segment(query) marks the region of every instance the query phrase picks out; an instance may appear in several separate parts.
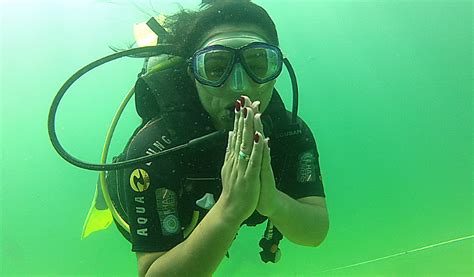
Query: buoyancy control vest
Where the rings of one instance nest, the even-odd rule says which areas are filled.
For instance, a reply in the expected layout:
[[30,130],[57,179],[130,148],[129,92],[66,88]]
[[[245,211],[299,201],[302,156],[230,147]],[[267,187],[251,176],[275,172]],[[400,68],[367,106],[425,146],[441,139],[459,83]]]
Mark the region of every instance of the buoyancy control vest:
[[[114,158],[114,163],[125,158],[125,152],[135,134],[149,122],[158,118],[164,118],[180,122],[193,122],[197,128],[189,128],[188,137],[183,139],[187,141],[210,132],[208,126],[211,121],[209,115],[203,108],[199,100],[197,91],[191,78],[187,73],[187,66],[184,62],[172,67],[143,75],[135,83],[135,104],[138,115],[143,119],[142,123],[135,131],[125,147],[124,153]],[[265,135],[272,141],[272,145],[288,145],[295,136],[301,135],[301,126],[291,124],[291,114],[286,109],[278,92],[274,90],[270,104],[262,115]],[[263,262],[277,262],[280,258],[281,253],[278,245],[283,236],[276,227],[268,219],[265,231],[259,245],[262,249],[260,255]],[[256,212],[243,223],[249,226],[255,226],[264,222],[267,218]],[[280,158],[284,160],[286,151],[272,151],[273,153],[278,152],[282,154]],[[119,230],[124,234],[123,230]]]

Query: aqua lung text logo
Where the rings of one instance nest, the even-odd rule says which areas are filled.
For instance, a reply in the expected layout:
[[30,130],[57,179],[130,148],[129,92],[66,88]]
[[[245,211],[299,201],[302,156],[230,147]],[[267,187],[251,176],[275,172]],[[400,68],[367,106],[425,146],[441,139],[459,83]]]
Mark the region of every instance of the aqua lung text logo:
[[[157,140],[152,144],[153,145],[146,150],[146,155],[150,155],[162,152],[162,151],[166,150],[167,146],[171,145],[172,141],[164,135],[159,139]],[[149,162],[145,164],[149,167],[152,163],[153,162]]]
[[142,196],[138,196],[136,197],[135,198],[135,211],[137,218],[136,217],[137,223],[137,228],[136,233],[141,236],[148,236],[148,229],[147,227],[148,219],[146,216],[145,199],[146,198]]

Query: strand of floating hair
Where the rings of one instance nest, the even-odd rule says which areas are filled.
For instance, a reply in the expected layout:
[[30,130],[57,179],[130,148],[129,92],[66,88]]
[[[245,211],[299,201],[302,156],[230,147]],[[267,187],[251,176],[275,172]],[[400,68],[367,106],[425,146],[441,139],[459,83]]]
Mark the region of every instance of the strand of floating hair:
[[319,272],[319,273],[323,273],[327,272],[332,271],[348,268],[357,266],[374,262],[398,256],[423,250],[431,248],[450,243],[452,243],[463,240],[470,239],[474,238],[474,235],[470,235],[468,236],[459,238],[430,245],[419,248],[406,251],[399,253],[370,260],[350,265],[340,267],[326,270],[324,271]]

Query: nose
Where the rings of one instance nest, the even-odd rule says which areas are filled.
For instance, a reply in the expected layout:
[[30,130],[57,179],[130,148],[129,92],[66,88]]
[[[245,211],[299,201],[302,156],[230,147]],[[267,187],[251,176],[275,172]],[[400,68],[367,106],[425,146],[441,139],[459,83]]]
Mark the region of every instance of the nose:
[[231,73],[230,84],[230,88],[235,92],[240,93],[244,92],[249,89],[250,85],[249,81],[249,77],[240,63],[237,63],[234,67]]

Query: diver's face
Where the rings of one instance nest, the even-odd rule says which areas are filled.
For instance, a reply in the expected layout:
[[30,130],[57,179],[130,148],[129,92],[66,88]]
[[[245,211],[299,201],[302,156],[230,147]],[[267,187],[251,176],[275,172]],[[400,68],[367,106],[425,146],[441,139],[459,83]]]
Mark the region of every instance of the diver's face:
[[[217,129],[231,129],[233,126],[233,122],[235,102],[243,95],[249,97],[252,102],[256,101],[260,101],[260,112],[263,112],[267,107],[270,101],[276,80],[273,80],[263,84],[259,84],[253,81],[239,62],[234,66],[230,75],[222,86],[218,87],[214,87],[202,84],[195,79],[195,83],[199,96],[201,102],[204,108],[211,116]],[[256,28],[237,26],[220,26],[211,30],[203,40],[201,49],[213,45],[221,45],[237,49],[250,43],[258,41],[261,42],[267,42]]]

